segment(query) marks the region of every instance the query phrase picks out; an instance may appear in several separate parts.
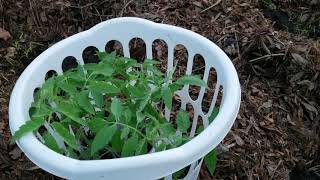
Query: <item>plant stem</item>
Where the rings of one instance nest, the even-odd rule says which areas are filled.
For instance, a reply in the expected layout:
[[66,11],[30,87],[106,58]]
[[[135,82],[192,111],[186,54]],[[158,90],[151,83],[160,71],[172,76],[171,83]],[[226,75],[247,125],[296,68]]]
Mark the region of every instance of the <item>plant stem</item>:
[[117,124],[123,126],[125,126],[135,131],[143,137],[147,139],[147,137],[137,129],[129,125],[123,123],[117,122],[108,122],[106,123],[113,124]]
[[86,87],[87,83],[93,74],[94,73],[91,73],[86,80],[84,85],[82,89],[82,90]]

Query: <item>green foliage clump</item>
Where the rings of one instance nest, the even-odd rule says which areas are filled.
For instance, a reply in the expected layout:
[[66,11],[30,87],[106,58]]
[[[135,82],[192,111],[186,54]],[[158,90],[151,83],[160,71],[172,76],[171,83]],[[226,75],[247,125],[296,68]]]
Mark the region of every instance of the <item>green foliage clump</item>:
[[163,115],[162,103],[170,109],[173,107],[172,98],[175,92],[187,84],[202,86],[206,86],[205,82],[196,76],[184,76],[172,82],[172,72],[165,76],[155,65],[160,62],[147,59],[142,64],[131,58],[120,57],[113,53],[98,52],[100,63],[80,65],[60,75],[49,78],[35,95],[35,99],[30,108],[30,116],[31,120],[26,122],[13,136],[13,140],[17,140],[29,132],[36,132],[41,128],[45,130],[40,132],[44,144],[54,151],[72,158],[89,160],[94,159],[115,158],[146,154],[153,148],[157,152],[180,146],[190,139],[188,132],[191,125],[188,112],[181,110],[177,111],[177,119],[173,122],[167,121]]

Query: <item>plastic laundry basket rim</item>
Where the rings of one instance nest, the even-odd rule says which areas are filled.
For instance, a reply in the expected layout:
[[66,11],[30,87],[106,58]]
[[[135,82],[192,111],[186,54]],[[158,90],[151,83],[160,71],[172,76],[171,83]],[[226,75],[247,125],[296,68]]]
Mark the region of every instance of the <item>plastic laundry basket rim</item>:
[[[219,47],[209,40],[198,34],[182,28],[170,25],[155,23],[144,19],[129,17],[123,17],[121,18],[115,18],[98,24],[86,31],[76,34],[57,43],[38,56],[24,71],[19,78],[11,94],[9,106],[9,113],[10,129],[13,134],[25,121],[20,119],[22,115],[18,113],[23,108],[20,102],[21,96],[19,92],[23,90],[23,87],[28,85],[25,79],[32,68],[36,68],[38,62],[45,58],[47,53],[50,53],[50,49],[58,48],[59,44],[65,41],[82,36],[94,36],[95,32],[100,30],[101,27],[108,24],[128,22],[134,22],[138,24],[143,24],[159,30],[163,29],[175,31],[180,31],[185,34],[186,38],[191,36],[195,36],[212,49],[212,53],[218,53],[218,56],[226,61],[220,65],[223,67],[223,73],[229,74],[221,81],[224,81],[223,91],[224,99],[220,107],[218,115],[215,119],[204,131],[182,146],[172,149],[154,153],[136,156],[113,159],[93,160],[76,160],[60,154],[53,151],[39,141],[34,134],[30,133],[20,139],[17,143],[21,150],[25,152],[29,159],[34,160],[27,155],[35,157],[36,154],[40,158],[47,158],[43,154],[53,156],[56,160],[56,162],[49,162],[44,159],[45,163],[64,163],[65,165],[59,174],[48,169],[44,169],[58,176],[64,176],[66,171],[72,171],[75,173],[80,173],[85,168],[90,166],[99,169],[108,169],[111,164],[113,169],[121,168],[122,165],[133,161],[140,166],[150,166],[160,164],[162,157],[175,157],[164,160],[167,162],[180,162],[182,168],[182,164],[189,164],[197,160],[206,154],[220,142],[230,130],[240,106],[240,86],[237,73],[233,65],[228,57]],[[37,146],[36,152],[29,152],[30,148]],[[200,154],[194,147],[195,145],[198,149],[203,150]],[[100,167],[102,162],[105,167]],[[98,167],[96,162],[100,162]],[[145,159],[149,162],[144,163]],[[208,141],[203,141],[204,139]]]

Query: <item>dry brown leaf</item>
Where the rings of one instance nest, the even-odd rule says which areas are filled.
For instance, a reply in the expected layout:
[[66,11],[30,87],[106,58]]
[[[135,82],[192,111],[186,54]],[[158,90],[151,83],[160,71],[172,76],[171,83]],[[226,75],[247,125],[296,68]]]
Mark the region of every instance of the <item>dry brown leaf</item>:
[[8,153],[10,154],[12,159],[16,160],[17,159],[21,156],[22,152],[19,147],[16,147],[11,151]]
[[272,103],[273,105],[272,100],[267,100],[269,101],[265,102],[258,108],[258,113],[261,109],[262,108],[268,108],[272,107]]
[[11,37],[10,33],[7,31],[1,28],[0,29],[0,39],[3,39],[5,41],[9,40]]
[[231,131],[234,138],[237,144],[241,146],[244,145],[244,140],[239,136]]

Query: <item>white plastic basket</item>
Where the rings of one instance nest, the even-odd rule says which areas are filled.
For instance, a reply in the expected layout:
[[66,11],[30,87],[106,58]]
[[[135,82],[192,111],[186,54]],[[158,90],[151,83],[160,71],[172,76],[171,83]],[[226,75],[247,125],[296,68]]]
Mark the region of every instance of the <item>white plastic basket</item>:
[[[185,29],[169,25],[155,23],[143,19],[131,18],[117,18],[103,22],[86,31],[74,35],[59,42],[48,49],[40,55],[27,67],[18,80],[11,95],[9,110],[11,132],[15,132],[26,121],[30,119],[28,111],[33,99],[33,91],[44,82],[46,74],[49,70],[53,70],[62,75],[62,62],[66,56],[73,56],[83,64],[82,52],[86,47],[91,46],[97,47],[100,51],[104,51],[107,42],[114,39],[122,43],[124,56],[129,57],[129,43],[131,39],[138,37],[145,41],[147,58],[152,58],[152,44],[154,40],[161,39],[166,42],[168,49],[168,57],[167,72],[173,69],[174,47],[179,44],[184,45],[188,52],[188,61],[186,74],[191,74],[193,59],[194,55],[198,54],[202,55],[205,61],[205,72],[203,78],[207,83],[210,67],[215,68],[217,75],[217,81],[213,98],[208,113],[204,113],[201,106],[206,88],[201,88],[198,99],[194,101],[190,97],[187,86],[177,93],[181,99],[181,108],[185,110],[187,102],[191,104],[194,110],[194,116],[191,131],[194,131],[197,125],[198,116],[201,116],[205,130],[190,141],[180,147],[160,152],[131,157],[102,160],[75,160],[52,151],[40,142],[34,134],[30,133],[19,140],[17,144],[31,161],[41,168],[53,174],[67,179],[84,180],[92,179],[131,180],[158,179],[163,177],[167,180],[172,179],[172,173],[190,165],[188,173],[184,179],[196,179],[199,173],[203,157],[220,143],[232,126],[238,112],[240,104],[240,86],[236,71],[230,60],[222,50],[209,40],[200,35]],[[208,119],[215,105],[220,87],[223,87],[223,94],[218,115],[210,125]]]

